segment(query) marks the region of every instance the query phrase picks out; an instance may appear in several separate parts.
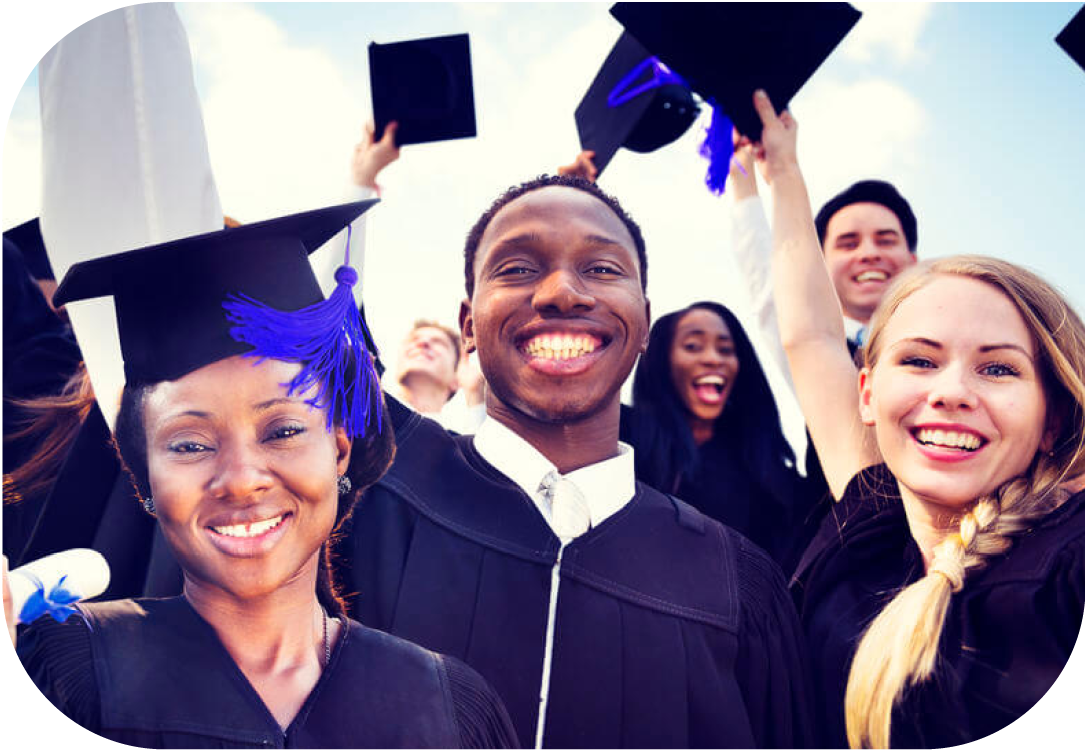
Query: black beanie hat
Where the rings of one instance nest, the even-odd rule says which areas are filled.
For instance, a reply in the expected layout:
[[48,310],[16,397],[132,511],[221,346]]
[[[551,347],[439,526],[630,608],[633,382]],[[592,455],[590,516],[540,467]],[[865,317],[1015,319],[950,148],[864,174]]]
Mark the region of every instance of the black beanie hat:
[[820,242],[824,244],[827,226],[832,216],[845,207],[858,203],[874,203],[885,206],[898,217],[910,252],[915,253],[917,244],[917,220],[909,204],[892,184],[879,180],[864,180],[854,184],[828,201],[819,211],[815,219],[815,224]]

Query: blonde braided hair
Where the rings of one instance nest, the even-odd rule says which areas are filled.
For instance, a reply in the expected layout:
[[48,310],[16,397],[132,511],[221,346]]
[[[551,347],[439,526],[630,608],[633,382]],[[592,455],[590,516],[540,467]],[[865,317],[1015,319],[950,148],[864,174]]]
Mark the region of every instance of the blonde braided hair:
[[1054,449],[1036,455],[1026,473],[1009,480],[988,496],[979,498],[960,518],[958,529],[936,546],[926,576],[901,590],[881,611],[864,634],[852,662],[845,699],[845,714],[850,747],[889,747],[892,710],[908,687],[924,682],[934,671],[942,632],[953,594],[964,586],[968,571],[982,568],[990,557],[1008,551],[1014,536],[1031,527],[1066,497],[1059,485],[1085,471],[1085,325],[1054,289],[1030,272],[1006,262],[980,256],[956,256],[919,264],[896,281],[873,316],[866,352],[867,366],[873,369],[878,357],[881,332],[889,318],[904,299],[940,275],[962,276],[984,281],[1005,294],[1016,306],[1035,341],[1048,406],[1049,422],[1055,429]]

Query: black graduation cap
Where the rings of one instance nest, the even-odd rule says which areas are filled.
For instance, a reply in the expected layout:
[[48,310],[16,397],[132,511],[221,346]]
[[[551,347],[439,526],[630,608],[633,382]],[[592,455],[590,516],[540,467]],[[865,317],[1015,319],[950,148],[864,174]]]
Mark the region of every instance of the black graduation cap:
[[38,217],[3,232],[3,237],[13,243],[20,251],[28,269],[33,278],[39,280],[55,280],[55,276],[46,252],[40,229],[40,221]]
[[601,172],[621,146],[639,153],[651,152],[674,141],[684,133],[697,118],[700,108],[689,89],[677,81],[669,80],[665,70],[652,60],[652,54],[627,32],[623,32],[607,57],[574,113],[582,149],[594,151],[593,165]]
[[295,311],[324,301],[324,296],[307,257],[377,201],[368,200],[301,213],[212,232],[77,263],[70,268],[54,295],[54,305],[113,295],[126,379],[129,384],[174,380],[198,368],[231,356],[253,351],[253,345],[239,340],[230,332],[237,324],[228,319],[223,303],[232,295],[244,295],[277,311]]
[[1085,69],[1085,6],[1083,6],[1060,33],[1056,36],[1055,40],[1079,66]]
[[724,111],[741,133],[755,140],[760,139],[761,123],[751,101],[754,90],[764,88],[777,109],[782,110],[861,17],[861,13],[847,3],[619,3],[612,6],[611,14],[652,53],[690,84],[694,91]]
[[397,120],[396,143],[402,145],[476,136],[476,127],[468,34],[418,39],[388,44],[371,43],[368,48],[373,112],[375,121],[376,138],[380,138],[387,123]]

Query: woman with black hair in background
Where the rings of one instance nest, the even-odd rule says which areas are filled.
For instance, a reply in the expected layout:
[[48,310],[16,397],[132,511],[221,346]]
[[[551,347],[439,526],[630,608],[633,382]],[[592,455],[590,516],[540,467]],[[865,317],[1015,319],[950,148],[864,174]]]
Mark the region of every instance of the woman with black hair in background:
[[637,367],[633,387],[633,409],[623,411],[622,440],[634,446],[637,479],[676,496],[755,541],[785,567],[794,559],[797,533],[811,494],[795,468],[794,452],[784,437],[775,401],[754,349],[735,315],[723,305],[712,302],[698,302],[662,317],[652,326],[647,348]]

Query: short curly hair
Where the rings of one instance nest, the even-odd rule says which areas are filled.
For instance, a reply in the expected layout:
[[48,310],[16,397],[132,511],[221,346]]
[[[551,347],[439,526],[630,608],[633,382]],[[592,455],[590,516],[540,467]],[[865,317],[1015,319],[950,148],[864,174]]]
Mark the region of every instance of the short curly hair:
[[474,264],[479,244],[486,229],[496,214],[509,203],[525,194],[545,187],[560,186],[578,189],[591,195],[603,202],[624,224],[632,237],[640,266],[642,289],[646,289],[647,279],[647,263],[645,242],[639,226],[614,197],[605,192],[592,182],[578,176],[550,175],[543,174],[531,180],[509,188],[495,200],[476,222],[467,235],[464,252],[465,268],[465,286],[468,299],[474,295]]

